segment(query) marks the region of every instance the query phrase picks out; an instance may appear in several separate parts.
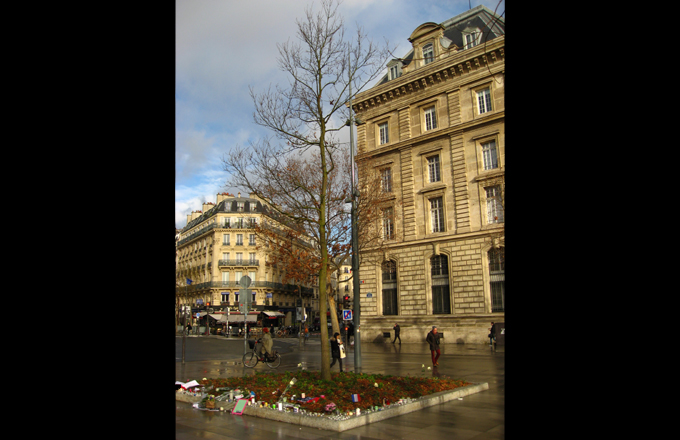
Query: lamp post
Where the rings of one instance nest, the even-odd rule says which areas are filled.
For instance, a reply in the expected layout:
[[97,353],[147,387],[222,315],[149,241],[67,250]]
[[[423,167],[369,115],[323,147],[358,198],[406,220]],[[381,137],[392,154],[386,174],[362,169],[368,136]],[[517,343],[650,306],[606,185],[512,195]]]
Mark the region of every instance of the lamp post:
[[[359,249],[358,242],[357,217],[356,208],[358,192],[355,188],[354,138],[353,133],[354,118],[352,108],[352,95],[351,82],[352,80],[351,69],[347,68],[350,73],[349,84],[349,116],[350,138],[351,169],[352,173],[351,180],[351,199],[352,203],[351,214],[352,248],[352,260],[354,307],[354,313],[353,317],[355,337],[354,352],[354,358],[355,371],[361,368],[360,315],[360,289],[358,257],[358,253]],[[351,61],[351,52],[349,52],[348,63]]]

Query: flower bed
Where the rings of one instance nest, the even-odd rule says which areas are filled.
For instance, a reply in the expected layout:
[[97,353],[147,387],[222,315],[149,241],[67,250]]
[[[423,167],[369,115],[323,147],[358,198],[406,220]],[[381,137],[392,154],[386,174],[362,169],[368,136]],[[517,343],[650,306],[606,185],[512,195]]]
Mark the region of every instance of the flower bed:
[[[287,372],[280,374],[270,374],[257,372],[252,376],[214,379],[205,379],[198,382],[205,387],[212,386],[214,391],[220,388],[239,388],[246,397],[251,391],[255,393],[256,401],[271,405],[277,403],[282,395],[290,402],[293,395],[300,408],[312,413],[327,413],[326,408],[343,413],[352,412],[358,407],[362,411],[394,403],[404,398],[415,398],[470,385],[467,381],[447,378],[405,377],[375,374],[331,373],[331,381],[320,379],[320,372],[302,370],[297,372]],[[302,403],[297,401],[303,392],[308,400]],[[294,377],[297,381],[285,392]],[[353,402],[352,395],[358,395],[358,402]]]

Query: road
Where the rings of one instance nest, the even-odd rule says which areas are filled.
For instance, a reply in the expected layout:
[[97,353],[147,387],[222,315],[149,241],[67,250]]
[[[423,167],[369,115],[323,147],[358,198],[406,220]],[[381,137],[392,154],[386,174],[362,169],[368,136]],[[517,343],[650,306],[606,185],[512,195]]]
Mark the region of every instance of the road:
[[[427,344],[408,343],[400,344],[386,344],[364,343],[362,347],[362,368],[354,368],[354,354],[351,345],[344,363],[344,370],[373,374],[383,374],[405,376],[435,376],[466,380],[475,383],[488,382],[489,389],[469,396],[391,419],[348,430],[341,434],[282,422],[266,421],[247,415],[239,416],[218,412],[199,411],[183,401],[176,404],[175,439],[180,440],[198,438],[233,440],[279,439],[300,440],[313,438],[322,439],[393,439],[500,440],[505,438],[505,346],[495,350],[482,344],[471,345],[457,344],[443,346],[438,368],[431,367],[430,353]],[[321,345],[319,339],[312,338],[306,345],[299,346],[296,338],[274,339],[274,346],[282,355],[282,364],[274,370],[261,363],[254,368],[244,368],[241,362],[244,348],[243,340],[231,340],[221,337],[186,337],[185,363],[181,362],[182,350],[182,337],[176,337],[176,380],[184,382],[202,379],[251,375],[257,372],[273,374],[299,370],[298,364],[302,363],[311,371],[321,370]],[[331,370],[336,373],[339,369],[337,364]]]

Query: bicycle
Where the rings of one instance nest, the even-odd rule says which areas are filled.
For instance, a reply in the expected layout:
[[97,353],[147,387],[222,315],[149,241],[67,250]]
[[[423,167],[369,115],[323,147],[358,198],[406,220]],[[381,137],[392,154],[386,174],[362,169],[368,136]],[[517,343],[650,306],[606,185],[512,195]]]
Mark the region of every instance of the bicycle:
[[249,340],[248,341],[249,346],[252,351],[245,353],[243,357],[243,365],[249,368],[254,368],[258,362],[264,362],[268,367],[272,368],[276,368],[280,365],[281,361],[281,357],[279,353],[274,349],[271,355],[264,354],[263,358],[258,355],[257,344],[262,341],[258,339],[257,341]]
[[286,337],[290,336],[292,332],[291,327],[284,327],[282,328],[276,332],[276,336],[279,337]]

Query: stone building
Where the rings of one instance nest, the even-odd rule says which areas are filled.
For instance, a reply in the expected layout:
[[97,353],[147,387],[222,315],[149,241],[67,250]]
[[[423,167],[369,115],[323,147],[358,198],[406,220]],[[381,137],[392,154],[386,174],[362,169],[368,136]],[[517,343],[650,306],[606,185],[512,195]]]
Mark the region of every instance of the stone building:
[[385,342],[395,323],[399,323],[403,342],[421,342],[434,324],[443,335],[443,343],[486,343],[490,322],[504,322],[504,231],[505,115],[504,95],[505,57],[504,19],[481,5],[439,24],[429,22],[418,26],[409,37],[412,48],[403,58],[389,61],[387,75],[373,87],[359,94],[352,103],[357,119],[359,178],[377,172],[382,176],[383,190],[394,194],[383,210],[382,227],[386,245],[377,259],[360,266],[361,340],[369,342]]
[[[274,216],[265,204],[253,194],[248,197],[235,196],[227,193],[217,194],[216,203],[204,203],[201,211],[192,212],[187,218],[187,224],[176,236],[176,293],[179,305],[189,304],[196,310],[205,310],[209,302],[211,310],[218,313],[227,309],[237,312],[241,278],[247,275],[252,283],[248,288],[252,293],[253,310],[262,311],[274,316],[286,315],[285,321],[279,323],[290,325],[296,314],[296,304],[300,299],[308,317],[318,315],[318,290],[309,286],[302,288],[302,292],[297,292],[297,286],[282,282],[283,272],[267,264],[266,248],[258,248],[254,224],[262,224],[264,215],[274,221]],[[193,281],[187,286],[186,279]]]

